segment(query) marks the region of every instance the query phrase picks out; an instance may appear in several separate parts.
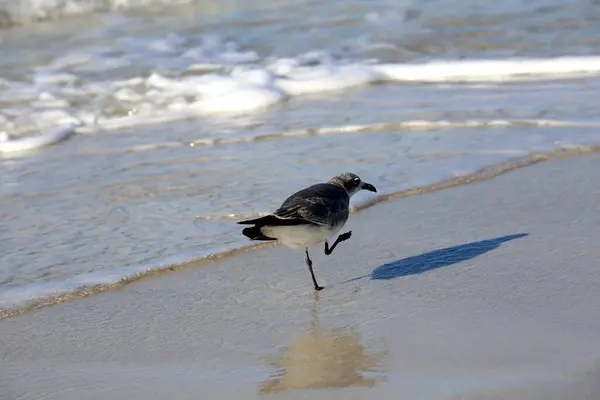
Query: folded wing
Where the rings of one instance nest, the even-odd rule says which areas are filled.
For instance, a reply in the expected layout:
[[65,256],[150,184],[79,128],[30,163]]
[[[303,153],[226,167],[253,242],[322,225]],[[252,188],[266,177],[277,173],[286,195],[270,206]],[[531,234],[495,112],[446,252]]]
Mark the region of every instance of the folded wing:
[[288,226],[308,224],[312,224],[324,226],[333,225],[338,221],[346,221],[348,214],[349,198],[345,190],[335,185],[327,183],[322,183],[314,185],[295,193],[287,198],[280,207],[272,214],[251,220],[239,221],[238,224],[253,224],[260,227],[265,226]]
[[322,183],[311,186],[292,195],[285,200],[281,207],[274,212],[273,215],[284,220],[303,220],[313,224],[326,226],[331,225],[333,221],[345,220],[348,216],[348,212],[349,198],[345,190],[335,185],[327,183]]

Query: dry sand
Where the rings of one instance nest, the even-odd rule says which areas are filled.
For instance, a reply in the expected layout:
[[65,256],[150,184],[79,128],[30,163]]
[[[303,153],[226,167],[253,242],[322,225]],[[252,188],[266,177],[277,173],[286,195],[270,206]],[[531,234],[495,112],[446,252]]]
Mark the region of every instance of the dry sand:
[[385,203],[352,216],[347,228],[354,230],[351,240],[341,244],[331,256],[324,256],[321,247],[312,251],[317,277],[327,288],[315,295],[300,251],[277,247],[238,254],[228,258],[144,280],[119,290],[60,304],[0,321],[0,399],[248,399],[255,398],[366,399],[600,399],[600,156],[588,156],[541,163],[488,181]]

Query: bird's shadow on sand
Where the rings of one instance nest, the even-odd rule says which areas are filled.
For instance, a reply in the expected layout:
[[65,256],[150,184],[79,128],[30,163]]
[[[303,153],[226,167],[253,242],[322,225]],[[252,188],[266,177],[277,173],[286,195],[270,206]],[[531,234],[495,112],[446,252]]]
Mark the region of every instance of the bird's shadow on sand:
[[350,282],[356,280],[366,278],[370,276],[372,280],[388,280],[410,275],[420,274],[435,269],[455,264],[464,261],[469,260],[497,248],[504,243],[513,240],[521,238],[528,235],[527,233],[521,233],[475,242],[468,243],[446,248],[436,250],[415,256],[410,257],[388,263],[375,268],[370,275],[355,278],[345,282]]

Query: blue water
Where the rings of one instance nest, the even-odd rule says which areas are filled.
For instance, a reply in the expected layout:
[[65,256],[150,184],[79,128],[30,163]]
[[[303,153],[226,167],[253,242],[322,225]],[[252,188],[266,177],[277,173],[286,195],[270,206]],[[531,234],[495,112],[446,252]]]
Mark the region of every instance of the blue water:
[[[336,1],[202,2],[198,4],[137,6],[139,2],[120,2],[120,9],[103,8],[112,2],[71,2],[59,10],[41,9],[37,1],[0,4],[0,54],[0,83],[0,151],[0,255],[0,307],[9,309],[85,286],[114,282],[126,276],[247,245],[234,220],[273,210],[291,192],[344,171],[353,171],[378,187],[380,193],[392,193],[472,173],[487,166],[518,159],[532,153],[600,144],[597,98],[600,68],[599,6],[588,2],[504,1],[483,4],[475,1]],[[52,146],[9,152],[6,143],[18,144],[44,137],[58,128],[75,133]],[[372,199],[366,194],[356,198],[357,203]]]

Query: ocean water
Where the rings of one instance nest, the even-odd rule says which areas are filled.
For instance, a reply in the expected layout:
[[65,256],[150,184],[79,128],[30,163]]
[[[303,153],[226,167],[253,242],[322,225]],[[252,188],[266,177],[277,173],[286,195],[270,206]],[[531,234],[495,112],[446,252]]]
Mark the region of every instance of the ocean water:
[[[289,193],[344,171],[356,172],[384,195],[464,176],[500,163],[516,162],[531,154],[600,146],[600,36],[600,3],[594,1],[502,0],[491,3],[471,0],[445,1],[211,1],[40,1],[0,2],[0,309],[10,310],[85,287],[115,283],[121,278],[249,245],[235,221],[274,210]],[[376,195],[360,193],[352,205],[370,202]]]

